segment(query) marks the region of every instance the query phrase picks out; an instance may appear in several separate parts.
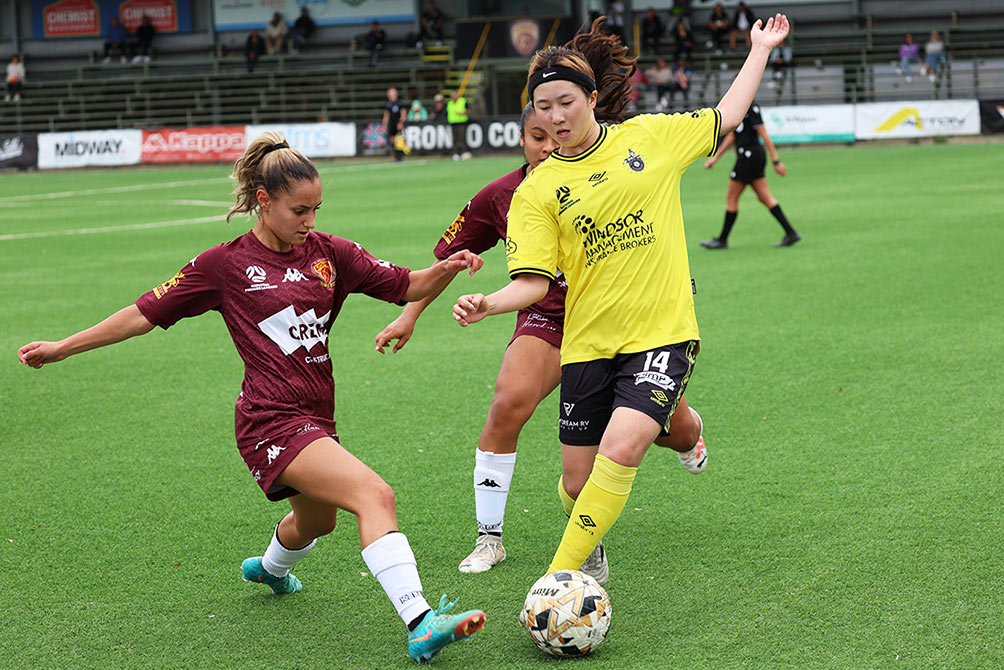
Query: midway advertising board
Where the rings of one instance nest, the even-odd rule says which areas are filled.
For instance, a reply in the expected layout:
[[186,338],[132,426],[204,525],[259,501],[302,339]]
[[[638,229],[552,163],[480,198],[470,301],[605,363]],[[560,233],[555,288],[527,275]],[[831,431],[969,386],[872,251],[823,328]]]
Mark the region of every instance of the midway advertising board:
[[139,164],[141,159],[143,130],[114,130],[42,133],[38,135],[38,165],[39,169],[84,167],[87,166],[117,166]]

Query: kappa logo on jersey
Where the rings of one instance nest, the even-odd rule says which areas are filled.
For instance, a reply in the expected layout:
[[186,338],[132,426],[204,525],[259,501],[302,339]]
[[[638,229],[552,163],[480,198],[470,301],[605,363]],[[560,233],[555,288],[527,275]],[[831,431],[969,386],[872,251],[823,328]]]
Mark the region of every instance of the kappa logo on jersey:
[[303,281],[308,279],[300,270],[293,268],[287,268],[284,276],[283,283],[290,282],[298,282]]
[[636,172],[640,172],[644,170],[645,165],[642,157],[634,152],[633,150],[629,149],[629,156],[622,162],[625,164],[632,170]]
[[566,403],[562,403],[565,411],[566,416],[570,416],[571,413],[575,405],[575,403],[570,403],[564,402]]
[[278,345],[285,355],[289,355],[301,347],[308,351],[317,343],[327,343],[328,331],[326,326],[331,310],[320,316],[316,316],[313,307],[299,316],[293,306],[290,305],[282,310],[263,320],[257,324],[262,332]]
[[606,171],[602,172],[596,173],[590,176],[589,181],[592,187],[595,187],[603,183],[609,179],[606,176]]
[[276,458],[280,455],[280,453],[286,449],[285,447],[281,447],[273,444],[267,449],[268,464],[271,465]]
[[336,274],[332,264],[328,259],[320,259],[315,261],[311,265],[311,269],[321,280],[322,285],[326,288],[333,288],[336,281]]
[[176,286],[180,283],[180,280],[184,278],[184,274],[179,271],[171,279],[164,283],[153,288],[153,293],[158,300],[165,295],[168,291]]

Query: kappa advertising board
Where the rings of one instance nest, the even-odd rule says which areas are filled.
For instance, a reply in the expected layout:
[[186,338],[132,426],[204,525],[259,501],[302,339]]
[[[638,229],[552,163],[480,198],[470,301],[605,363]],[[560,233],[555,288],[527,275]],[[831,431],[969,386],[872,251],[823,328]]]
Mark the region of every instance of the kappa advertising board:
[[143,132],[139,130],[107,130],[52,133],[42,133],[38,135],[38,165],[39,169],[58,168],[69,168],[91,166],[117,166],[138,164],[141,160]]
[[37,141],[35,134],[4,135],[0,134],[0,169],[14,167],[20,169],[26,169],[36,167],[38,158]]
[[378,20],[383,23],[397,23],[414,22],[416,3],[412,0],[212,0],[216,30],[226,31],[263,29],[274,12],[280,12],[289,25],[298,17],[302,6],[306,8],[317,25],[369,25],[371,21]]
[[141,23],[144,15],[149,16],[158,33],[186,33],[192,31],[191,8],[190,0],[58,0],[54,2],[47,0],[31,0],[32,34],[33,39],[46,39],[76,37],[92,37],[106,34],[112,17],[118,17],[127,31],[133,32]]
[[283,124],[251,125],[245,126],[245,146],[258,136],[268,131],[274,131],[283,136],[291,146],[310,158],[349,157],[356,155],[356,140],[355,123],[317,123],[315,124]]
[[788,106],[766,107],[761,110],[765,126],[773,141],[778,144],[788,144],[822,142],[853,142],[855,138],[855,114],[853,105],[815,105],[813,106]]
[[[467,146],[471,152],[480,153],[519,150],[519,122],[517,117],[497,117],[470,121],[465,128]],[[452,129],[448,124],[429,122],[421,123],[406,123],[402,133],[410,151],[417,153],[449,153],[453,152]],[[380,123],[358,124],[359,145],[360,155],[377,155],[389,153],[390,149],[386,137],[380,132]]]
[[225,162],[234,161],[242,155],[246,144],[245,126],[231,126],[229,127],[197,127],[182,129],[163,129],[152,131],[143,130],[141,162],[146,163],[207,162]]
[[857,139],[916,138],[940,136],[975,135],[980,134],[980,116],[979,105],[976,100],[949,100],[945,101],[916,101],[881,103],[863,103],[855,106],[855,118],[856,135]]

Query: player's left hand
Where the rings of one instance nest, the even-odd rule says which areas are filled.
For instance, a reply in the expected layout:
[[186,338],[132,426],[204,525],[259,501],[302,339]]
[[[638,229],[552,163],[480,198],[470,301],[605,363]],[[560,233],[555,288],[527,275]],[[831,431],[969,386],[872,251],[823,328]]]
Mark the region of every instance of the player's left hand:
[[59,342],[37,341],[25,345],[20,348],[18,352],[18,359],[24,364],[37,369],[42,367],[45,364],[64,360],[67,356],[60,346]]
[[753,47],[760,46],[770,50],[779,45],[782,40],[788,35],[790,25],[787,16],[779,13],[774,17],[768,18],[765,25],[758,19],[754,24],[750,32],[750,36]]
[[778,161],[778,162],[774,164],[774,168],[777,174],[783,177],[788,173],[786,167],[782,162]]
[[484,264],[484,260],[479,256],[467,250],[461,250],[453,254],[443,261],[447,269],[454,272],[458,272],[465,268],[469,268],[469,275],[473,276]]

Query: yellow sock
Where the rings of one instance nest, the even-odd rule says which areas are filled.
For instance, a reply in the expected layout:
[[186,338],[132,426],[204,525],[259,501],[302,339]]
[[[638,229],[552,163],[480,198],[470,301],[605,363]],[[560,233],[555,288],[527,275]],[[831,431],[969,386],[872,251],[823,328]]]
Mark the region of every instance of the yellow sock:
[[561,541],[548,570],[578,569],[618,518],[629,496],[637,468],[619,465],[599,453],[594,462],[592,472],[575,503]]
[[572,513],[575,503],[575,499],[571,498],[564,487],[563,482],[563,476],[559,476],[558,490],[559,497],[562,503],[566,516],[570,517]]

